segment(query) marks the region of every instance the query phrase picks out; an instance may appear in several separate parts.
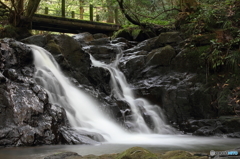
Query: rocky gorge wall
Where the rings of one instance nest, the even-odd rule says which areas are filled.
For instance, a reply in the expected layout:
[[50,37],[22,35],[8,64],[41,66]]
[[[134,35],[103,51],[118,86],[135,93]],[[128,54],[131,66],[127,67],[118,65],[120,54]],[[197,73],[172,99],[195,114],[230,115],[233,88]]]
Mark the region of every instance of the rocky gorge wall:
[[[128,125],[123,119],[131,120],[131,112],[123,115],[121,112],[129,108],[128,104],[122,101],[117,100],[111,95],[110,82],[110,75],[108,71],[101,68],[91,66],[91,62],[88,53],[90,53],[98,60],[108,63],[114,60],[118,51],[112,44],[116,44],[121,47],[123,51],[123,55],[119,66],[125,75],[129,83],[138,97],[143,97],[162,108],[168,122],[181,131],[198,135],[209,135],[224,134],[230,137],[240,137],[240,129],[235,125],[239,125],[240,121],[239,117],[224,117],[218,118],[217,110],[211,105],[212,95],[204,90],[205,80],[204,71],[197,66],[198,61],[192,56],[187,56],[185,51],[180,47],[184,44],[184,40],[179,32],[167,32],[162,33],[158,36],[139,43],[129,41],[123,38],[117,38],[111,41],[105,34],[97,34],[81,33],[72,37],[65,35],[37,35],[24,39],[20,42],[10,39],[1,39],[1,82],[0,86],[1,90],[0,106],[0,145],[5,146],[13,146],[66,143],[69,144],[88,143],[89,144],[101,141],[101,135],[84,132],[77,132],[71,129],[66,118],[65,112],[60,106],[49,103],[47,94],[41,86],[33,78],[34,68],[31,50],[25,44],[34,44],[42,47],[52,53],[64,72],[76,86],[98,99],[102,103],[101,108],[115,120],[131,132],[131,125]],[[142,109],[142,113],[146,121],[148,115]],[[151,120],[147,122],[151,125]]]

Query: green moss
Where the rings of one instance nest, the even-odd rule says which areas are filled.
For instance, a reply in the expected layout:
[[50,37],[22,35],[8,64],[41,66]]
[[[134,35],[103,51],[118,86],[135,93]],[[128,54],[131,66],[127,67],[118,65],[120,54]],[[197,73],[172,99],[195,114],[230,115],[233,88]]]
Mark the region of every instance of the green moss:
[[159,157],[159,158],[164,159],[207,159],[207,157],[203,157],[195,156],[189,152],[180,150],[176,150],[174,151],[169,151]]
[[117,159],[158,159],[158,156],[155,154],[154,154],[151,152],[143,148],[139,147],[133,147],[119,154],[116,158]]
[[131,34],[134,40],[135,39],[136,39],[142,31],[143,30],[139,29],[135,28],[137,29],[133,29],[131,33]]
[[61,54],[62,53],[59,45],[58,45],[53,41],[55,40],[51,40],[47,43],[46,48],[48,50],[50,50],[48,51],[55,55]]
[[128,40],[133,40],[131,35],[131,31],[130,28],[123,28],[125,29],[121,29],[114,33],[115,34],[111,37],[114,39],[114,38],[123,37]]

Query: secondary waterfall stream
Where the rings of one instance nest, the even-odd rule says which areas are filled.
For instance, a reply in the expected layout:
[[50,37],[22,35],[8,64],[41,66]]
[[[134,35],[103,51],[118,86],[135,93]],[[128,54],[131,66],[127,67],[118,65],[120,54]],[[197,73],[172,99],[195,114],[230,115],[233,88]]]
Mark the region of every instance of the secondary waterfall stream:
[[[116,99],[124,101],[130,106],[131,110],[126,110],[132,112],[133,116],[133,118],[131,122],[130,121],[126,121],[126,122],[130,122],[130,125],[133,125],[138,132],[143,133],[166,133],[168,134],[173,132],[174,130],[170,126],[166,125],[164,121],[164,117],[161,110],[159,106],[153,105],[152,105],[146,100],[142,98],[136,98],[125,77],[123,73],[119,70],[118,65],[120,60],[122,56],[122,51],[120,47],[116,45],[117,46],[112,46],[117,48],[118,53],[115,60],[112,63],[108,64],[98,61],[92,56],[90,54],[90,58],[92,62],[93,66],[100,67],[106,69],[110,72],[111,76],[111,80],[112,94]],[[150,129],[147,124],[142,114],[146,114],[150,119],[151,121],[153,126],[153,130]],[[124,116],[124,114],[126,112],[122,112]]]

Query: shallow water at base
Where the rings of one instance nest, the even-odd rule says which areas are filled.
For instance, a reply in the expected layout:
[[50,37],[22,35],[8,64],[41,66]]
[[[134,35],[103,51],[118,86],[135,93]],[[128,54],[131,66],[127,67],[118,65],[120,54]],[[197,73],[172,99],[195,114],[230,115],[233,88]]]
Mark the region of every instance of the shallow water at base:
[[[29,147],[7,148],[0,148],[0,158],[3,159],[42,159],[47,156],[59,152],[64,152],[68,151],[75,152],[82,156],[92,154],[97,155],[108,154],[119,153],[131,147],[138,146],[145,148],[153,152],[162,152],[174,150],[183,150],[197,152],[202,152],[209,153],[210,150],[221,151],[238,148],[240,147],[240,139],[225,138],[213,137],[197,137],[186,135],[152,135],[147,137],[149,140],[144,142],[144,144],[140,142],[135,144],[137,138],[130,140],[128,140],[128,144],[124,143],[123,144],[117,143],[102,143],[98,145],[61,145],[43,146]],[[127,141],[123,139],[123,143]]]

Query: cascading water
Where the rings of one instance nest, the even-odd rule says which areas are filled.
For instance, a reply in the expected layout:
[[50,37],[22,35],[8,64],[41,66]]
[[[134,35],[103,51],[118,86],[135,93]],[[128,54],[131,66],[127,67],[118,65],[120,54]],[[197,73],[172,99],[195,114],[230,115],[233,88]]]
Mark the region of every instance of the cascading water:
[[29,45],[33,51],[35,61],[34,63],[36,68],[35,77],[36,81],[40,84],[48,91],[49,99],[52,103],[61,105],[65,108],[69,121],[72,126],[77,129],[81,129],[86,130],[92,132],[100,133],[106,140],[110,140],[117,137],[122,134],[126,134],[123,129],[120,128],[117,124],[113,122],[105,116],[103,114],[98,108],[99,103],[92,98],[88,95],[74,86],[61,72],[58,65],[50,53],[40,47],[32,45]]
[[[111,75],[111,79],[112,95],[119,100],[121,100],[127,102],[131,109],[133,119],[130,124],[134,126],[137,131],[141,133],[166,133],[168,134],[173,132],[175,130],[169,126],[165,124],[163,115],[159,107],[155,105],[151,105],[148,101],[142,98],[135,98],[134,94],[132,90],[128,84],[124,75],[119,69],[118,66],[120,60],[122,56],[122,51],[120,47],[121,46],[113,45],[112,43],[112,46],[117,48],[118,53],[116,59],[110,64],[106,64],[102,62],[98,61],[92,56],[90,54],[90,58],[94,67],[101,67],[108,70],[109,71]],[[153,130],[150,129],[144,119],[143,114],[142,116],[143,113],[149,117],[153,125]],[[126,112],[121,112],[124,113]],[[126,121],[129,122],[131,121]]]
[[[35,61],[34,63],[36,68],[35,77],[36,81],[44,87],[48,93],[50,102],[54,104],[58,104],[65,108],[69,121],[72,126],[77,129],[86,130],[86,131],[99,133],[109,142],[117,143],[124,142],[134,139],[137,141],[140,137],[144,140],[148,140],[147,138],[131,133],[127,132],[121,127],[116,123],[115,123],[104,115],[102,111],[98,109],[99,103],[72,84],[61,72],[58,65],[54,59],[51,54],[42,48],[34,45],[28,45],[32,49],[34,56]],[[134,114],[134,120],[132,121],[136,126],[138,130],[138,134],[149,133],[153,133],[152,129],[149,129],[142,116],[137,104],[141,103],[141,105],[145,110],[152,118],[153,123],[155,128],[154,132],[158,133],[170,131],[171,129],[165,125],[163,121],[158,114],[154,111],[154,107],[149,104],[146,100],[140,98],[136,99],[133,93],[127,83],[123,73],[119,71],[117,67],[121,54],[119,54],[116,59],[112,64],[108,65],[95,60],[91,57],[92,62],[94,66],[106,68],[110,71],[112,78],[112,82],[113,92],[118,99],[124,100],[130,105],[131,109]]]

